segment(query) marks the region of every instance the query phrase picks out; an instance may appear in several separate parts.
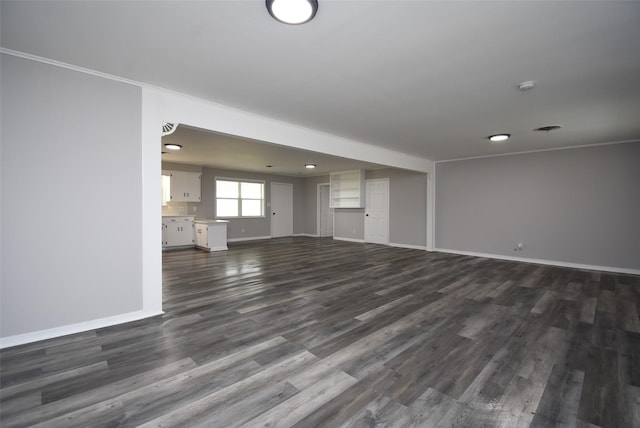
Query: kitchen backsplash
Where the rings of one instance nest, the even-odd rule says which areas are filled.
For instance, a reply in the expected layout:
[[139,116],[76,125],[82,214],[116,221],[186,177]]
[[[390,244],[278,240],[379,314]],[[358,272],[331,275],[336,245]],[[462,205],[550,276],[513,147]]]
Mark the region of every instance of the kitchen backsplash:
[[[199,204],[195,203],[182,203],[177,202],[173,203],[170,203],[166,205],[162,206],[162,216],[176,215],[177,216],[192,215],[194,216],[198,214],[197,212],[197,208]],[[196,208],[196,210],[193,209]]]

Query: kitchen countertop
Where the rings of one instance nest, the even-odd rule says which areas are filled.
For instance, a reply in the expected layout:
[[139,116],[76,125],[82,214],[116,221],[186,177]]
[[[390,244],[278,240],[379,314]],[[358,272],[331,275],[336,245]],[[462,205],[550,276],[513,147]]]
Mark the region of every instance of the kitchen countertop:
[[229,222],[228,220],[224,220],[208,219],[197,219],[193,222],[198,223],[214,224],[219,223],[225,223],[225,224]]

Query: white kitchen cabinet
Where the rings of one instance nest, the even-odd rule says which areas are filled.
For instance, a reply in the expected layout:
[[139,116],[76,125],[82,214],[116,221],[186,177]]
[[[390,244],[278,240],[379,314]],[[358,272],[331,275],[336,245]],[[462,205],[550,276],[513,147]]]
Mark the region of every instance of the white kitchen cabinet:
[[201,174],[197,173],[180,171],[167,171],[162,174],[170,175],[170,195],[169,200],[172,202],[201,202]]
[[190,246],[194,245],[194,216],[165,216],[163,219],[163,247],[169,247]]
[[195,245],[200,248],[210,251],[218,251],[227,250],[227,225],[228,221],[220,220],[196,220],[194,224],[195,234]]
[[358,169],[347,171],[330,173],[330,208],[365,208],[365,191],[364,184],[365,170]]

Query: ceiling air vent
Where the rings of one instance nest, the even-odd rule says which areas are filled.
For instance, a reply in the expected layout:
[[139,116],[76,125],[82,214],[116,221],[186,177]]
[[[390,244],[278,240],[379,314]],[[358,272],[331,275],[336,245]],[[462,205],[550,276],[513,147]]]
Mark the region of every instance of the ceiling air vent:
[[545,126],[534,129],[534,131],[538,131],[549,132],[557,130],[561,128],[561,126],[557,125],[554,125],[550,126]]
[[163,122],[162,129],[162,136],[166,136],[170,135],[175,131],[178,126],[178,123],[175,123]]

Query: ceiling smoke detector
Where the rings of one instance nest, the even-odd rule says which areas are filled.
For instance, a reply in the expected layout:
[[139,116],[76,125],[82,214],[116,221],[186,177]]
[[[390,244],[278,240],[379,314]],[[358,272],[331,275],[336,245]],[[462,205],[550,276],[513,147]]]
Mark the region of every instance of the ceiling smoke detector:
[[172,134],[177,128],[179,123],[175,123],[163,122],[162,129],[162,136],[167,136]]

